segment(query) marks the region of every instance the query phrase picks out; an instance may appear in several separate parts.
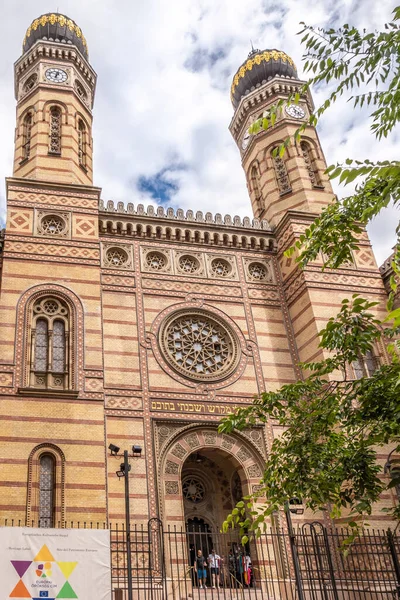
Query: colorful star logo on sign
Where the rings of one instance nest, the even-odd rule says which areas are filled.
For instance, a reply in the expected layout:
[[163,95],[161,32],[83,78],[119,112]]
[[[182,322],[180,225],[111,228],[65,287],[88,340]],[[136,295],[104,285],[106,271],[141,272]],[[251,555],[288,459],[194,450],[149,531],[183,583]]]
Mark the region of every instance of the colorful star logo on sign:
[[[68,580],[79,562],[72,562],[56,561],[52,554],[46,545],[43,545],[41,549],[32,561],[20,560],[12,560],[11,562],[20,579],[8,597],[20,600],[28,599],[37,600],[44,598],[48,600],[54,600],[58,599],[62,600],[79,599]],[[57,574],[66,580],[60,585],[52,584],[52,578]],[[34,586],[31,585],[27,587],[28,578],[31,582],[33,576],[35,581],[44,582]],[[30,587],[37,588],[48,585],[48,589],[39,589],[31,593],[28,589]]]

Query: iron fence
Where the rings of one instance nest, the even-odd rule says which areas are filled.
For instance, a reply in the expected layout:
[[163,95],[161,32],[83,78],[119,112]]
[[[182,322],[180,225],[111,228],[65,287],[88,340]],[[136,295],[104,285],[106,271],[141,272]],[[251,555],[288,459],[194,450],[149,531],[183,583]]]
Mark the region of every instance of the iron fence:
[[[132,559],[132,587],[134,600],[252,600],[387,600],[400,599],[400,534],[390,531],[367,529],[344,553],[343,548],[348,532],[344,529],[327,529],[319,522],[302,525],[291,535],[277,528],[270,529],[243,547],[235,530],[225,534],[208,530],[184,529],[176,527],[164,529],[159,519],[151,519],[148,523],[132,525],[130,533],[130,543]],[[124,525],[82,521],[76,522],[55,523],[56,527],[74,528],[109,529],[111,541],[111,569],[113,600],[128,600],[127,537]],[[196,570],[196,559],[199,549],[206,560],[206,578],[201,581]],[[27,526],[25,522],[11,520],[0,521],[1,526]],[[217,557],[209,559],[213,549]],[[35,522],[30,522],[28,526],[35,527]]]

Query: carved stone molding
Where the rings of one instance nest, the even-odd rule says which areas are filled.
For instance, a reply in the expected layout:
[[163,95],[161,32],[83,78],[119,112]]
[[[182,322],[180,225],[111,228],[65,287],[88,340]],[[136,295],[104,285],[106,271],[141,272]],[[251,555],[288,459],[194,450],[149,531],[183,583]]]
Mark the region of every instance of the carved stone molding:
[[177,495],[179,492],[179,483],[176,481],[166,481],[165,484],[165,493],[168,495]]

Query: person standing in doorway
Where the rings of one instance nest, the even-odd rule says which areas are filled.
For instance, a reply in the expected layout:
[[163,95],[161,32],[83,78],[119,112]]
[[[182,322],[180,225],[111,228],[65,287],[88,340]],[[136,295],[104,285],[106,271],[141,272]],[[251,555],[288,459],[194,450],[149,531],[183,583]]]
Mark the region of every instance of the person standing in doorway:
[[197,555],[195,563],[195,570],[197,574],[198,581],[200,589],[207,589],[206,582],[207,575],[206,566],[206,560],[202,553],[200,549],[197,551]]
[[215,549],[212,549],[210,554],[208,557],[208,561],[211,572],[211,582],[214,589],[219,586],[220,565],[221,561],[221,557],[217,554],[216,555]]

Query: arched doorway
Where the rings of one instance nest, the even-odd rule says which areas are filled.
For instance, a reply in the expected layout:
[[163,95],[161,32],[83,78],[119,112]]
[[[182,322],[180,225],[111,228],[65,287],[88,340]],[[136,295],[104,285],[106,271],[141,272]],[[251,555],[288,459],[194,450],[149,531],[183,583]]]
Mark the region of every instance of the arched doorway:
[[[193,568],[199,549],[208,560],[207,585],[226,586],[236,587],[242,585],[243,573],[239,574],[239,556],[245,556],[245,549],[241,547],[239,534],[236,530],[228,536],[221,534],[220,530],[223,521],[236,504],[243,496],[241,477],[243,473],[235,459],[222,449],[212,449],[204,448],[197,452],[190,454],[182,465],[181,476],[181,483],[185,521],[187,545],[191,564]],[[193,569],[192,578],[196,585],[196,576]],[[230,556],[232,557],[233,567],[229,565]]]
[[[207,585],[212,584],[233,588],[246,586],[245,575],[249,562],[256,560],[255,548],[248,548],[241,545],[239,532],[233,529],[227,534],[220,533],[222,523],[240,498],[256,490],[262,473],[262,458],[252,436],[219,434],[215,428],[209,425],[194,425],[184,427],[174,435],[164,447],[160,459],[160,483],[164,493],[160,499],[165,530],[180,531],[182,545],[178,553],[183,556],[180,561],[189,565],[194,585],[196,579],[192,565],[199,549],[207,559],[214,549],[220,558],[219,581],[212,578],[211,559],[207,571]],[[173,563],[173,551],[170,562]],[[246,584],[252,586],[252,581]]]
[[189,531],[189,525],[194,526],[200,532],[199,525],[201,521],[209,532],[219,532],[222,523],[228,514],[234,507],[237,501],[243,497],[241,476],[237,462],[227,453],[222,450],[204,448],[201,450],[188,456],[182,466],[181,479],[183,502],[185,525]]

